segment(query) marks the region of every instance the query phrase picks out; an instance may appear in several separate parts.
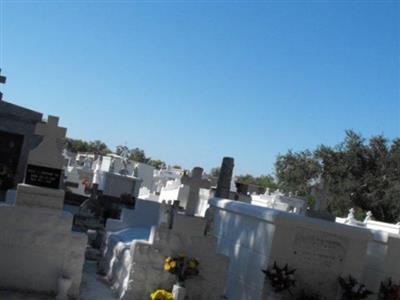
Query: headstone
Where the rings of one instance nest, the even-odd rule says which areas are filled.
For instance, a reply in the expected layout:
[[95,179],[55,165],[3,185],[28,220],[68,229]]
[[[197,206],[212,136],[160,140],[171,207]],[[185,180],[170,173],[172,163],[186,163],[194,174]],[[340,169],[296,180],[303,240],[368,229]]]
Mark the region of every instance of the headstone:
[[199,196],[200,188],[207,189],[211,188],[211,181],[202,178],[203,170],[201,167],[196,167],[192,170],[190,178],[187,174],[182,176],[181,180],[182,184],[186,185],[190,187],[188,199],[186,207],[186,214],[189,215],[194,216],[198,207],[199,203]]
[[220,198],[229,199],[230,195],[230,190],[233,172],[234,164],[234,159],[230,157],[224,157],[223,160],[220,170],[217,187],[215,195],[215,197]]
[[64,160],[59,146],[60,142],[66,135],[66,129],[58,126],[58,117],[48,116],[48,123],[38,123],[35,130],[35,134],[44,136],[41,144],[30,152],[28,158],[28,164],[25,179],[25,183],[18,185],[17,192],[17,197],[16,206],[36,206],[60,209],[63,207],[64,195],[64,191],[59,189],[62,177]]
[[25,174],[28,155],[30,150],[37,146],[42,137],[34,135],[36,124],[42,120],[42,114],[4,101],[0,101],[0,199],[7,189],[15,188],[17,184],[23,182]]
[[67,278],[72,281],[72,285],[68,292],[69,296],[78,298],[82,275],[82,271],[87,240],[86,235],[71,231],[73,216],[69,213],[62,210],[63,206],[64,190],[58,189],[62,175],[62,169],[64,160],[60,146],[67,129],[58,127],[58,117],[49,117],[48,122],[37,124],[35,133],[43,135],[43,142],[29,154],[26,183],[18,184],[15,205],[0,206],[0,226],[2,233],[0,237],[0,270],[7,270],[7,272],[0,272],[0,288],[5,288],[47,293],[54,293],[58,291],[57,280],[61,278]]
[[[119,259],[115,258],[111,260],[112,264],[108,267],[115,274],[108,274],[121,300],[138,299],[148,299],[151,292],[159,288],[171,290],[176,282],[176,277],[163,269],[165,257],[173,257],[183,254],[188,258],[196,258],[199,263],[199,275],[188,279],[184,282],[187,299],[208,300],[217,300],[224,299],[226,277],[229,261],[227,257],[216,253],[217,240],[212,236],[204,236],[205,219],[179,214],[175,214],[173,228],[169,229],[166,225],[153,228],[149,239],[145,241],[138,240],[129,242],[129,254]],[[130,267],[125,271],[118,270],[115,266],[119,260]],[[117,253],[122,251],[113,251]],[[129,259],[130,263],[126,264]]]
[[335,300],[340,290],[338,276],[352,276],[363,284],[366,267],[368,243],[372,241],[372,233],[364,229],[301,216],[263,207],[259,207],[240,202],[214,198],[209,201],[211,207],[214,211],[214,232],[218,239],[218,251],[229,256],[231,261],[227,290],[229,299],[234,300],[250,299],[254,300],[269,299],[264,296],[273,290],[260,269],[269,269],[275,262],[281,267],[288,265],[289,269],[296,269],[295,275],[296,285],[292,290],[293,300],[303,289],[309,293],[320,294],[321,299]]

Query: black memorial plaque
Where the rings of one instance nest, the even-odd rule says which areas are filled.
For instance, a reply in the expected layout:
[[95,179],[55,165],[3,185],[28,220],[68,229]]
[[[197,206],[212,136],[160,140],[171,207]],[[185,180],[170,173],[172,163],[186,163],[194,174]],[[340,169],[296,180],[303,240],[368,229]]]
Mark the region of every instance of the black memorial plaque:
[[27,184],[44,187],[48,188],[59,189],[60,183],[61,174],[62,170],[45,167],[32,165],[28,165],[27,168],[25,182]]

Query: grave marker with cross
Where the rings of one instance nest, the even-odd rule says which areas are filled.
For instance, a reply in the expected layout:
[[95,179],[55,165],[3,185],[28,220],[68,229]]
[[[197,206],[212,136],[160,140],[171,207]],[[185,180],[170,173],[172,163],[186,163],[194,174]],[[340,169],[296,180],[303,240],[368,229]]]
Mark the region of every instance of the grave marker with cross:
[[[0,82],[1,84],[5,84],[6,82],[6,77],[1,75],[0,76]],[[0,91],[0,100],[1,102],[2,98],[3,95]],[[1,74],[1,70],[0,68],[0,72]]]
[[199,202],[199,196],[200,188],[209,189],[211,186],[211,182],[206,179],[202,179],[203,168],[199,167],[195,167],[192,171],[190,177],[186,174],[183,175],[181,179],[181,183],[185,185],[189,186],[189,194],[186,206],[186,215],[194,216]]
[[25,183],[45,187],[58,189],[59,188],[64,160],[62,153],[62,141],[66,135],[66,129],[58,126],[59,117],[49,116],[47,122],[48,123],[37,123],[35,130],[36,135],[44,136],[42,142],[34,149],[29,153],[27,170],[25,179]]

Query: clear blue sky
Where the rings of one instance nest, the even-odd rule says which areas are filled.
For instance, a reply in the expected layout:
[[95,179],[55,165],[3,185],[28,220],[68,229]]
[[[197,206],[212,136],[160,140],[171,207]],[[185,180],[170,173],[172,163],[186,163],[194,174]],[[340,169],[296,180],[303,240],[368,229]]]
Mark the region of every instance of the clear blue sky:
[[62,125],[67,127],[69,137],[92,140],[99,139],[114,147],[119,144],[143,148],[149,156],[189,168],[199,165],[207,170],[220,164],[222,157],[227,155],[235,158],[236,174],[247,173],[259,174],[272,172],[276,156],[290,149],[301,150],[322,144],[334,145],[343,140],[345,129],[354,129],[367,137],[374,134],[384,134],[391,139],[400,136],[400,1],[319,1],[313,2],[281,1],[153,1],[149,2],[121,1],[1,1],[0,65],[9,81],[2,89],[6,100],[41,112],[60,116]]

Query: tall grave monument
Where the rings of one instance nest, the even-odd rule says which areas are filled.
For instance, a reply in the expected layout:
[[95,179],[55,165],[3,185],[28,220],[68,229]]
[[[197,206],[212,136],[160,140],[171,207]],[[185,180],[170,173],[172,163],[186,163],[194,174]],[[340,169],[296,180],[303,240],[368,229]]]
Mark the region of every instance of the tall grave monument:
[[[0,206],[0,226],[1,230],[0,241],[0,270],[7,270],[7,272],[0,272],[0,288],[7,288],[48,293],[59,293],[60,282],[66,282],[71,285],[66,291],[71,297],[78,297],[87,240],[86,234],[71,232],[73,217],[70,213],[63,211],[64,192],[60,187],[62,176],[63,158],[61,154],[61,144],[66,132],[65,128],[58,127],[58,117],[49,116],[47,123],[37,123],[35,134],[43,136],[43,142],[29,154],[24,183],[18,185],[15,205],[6,205]],[[65,296],[56,299],[66,299]]]
[[[0,91],[0,201],[7,190],[15,187],[17,183],[21,183],[24,178],[28,154],[30,150],[37,146],[41,139],[40,137],[34,135],[35,125],[42,121],[42,114],[28,109],[2,100],[2,94]],[[6,77],[0,75],[0,84],[6,84]]]
[[230,190],[233,172],[234,164],[234,159],[230,157],[224,157],[223,160],[220,170],[220,172],[218,180],[217,189],[214,197],[228,199],[230,198]]

